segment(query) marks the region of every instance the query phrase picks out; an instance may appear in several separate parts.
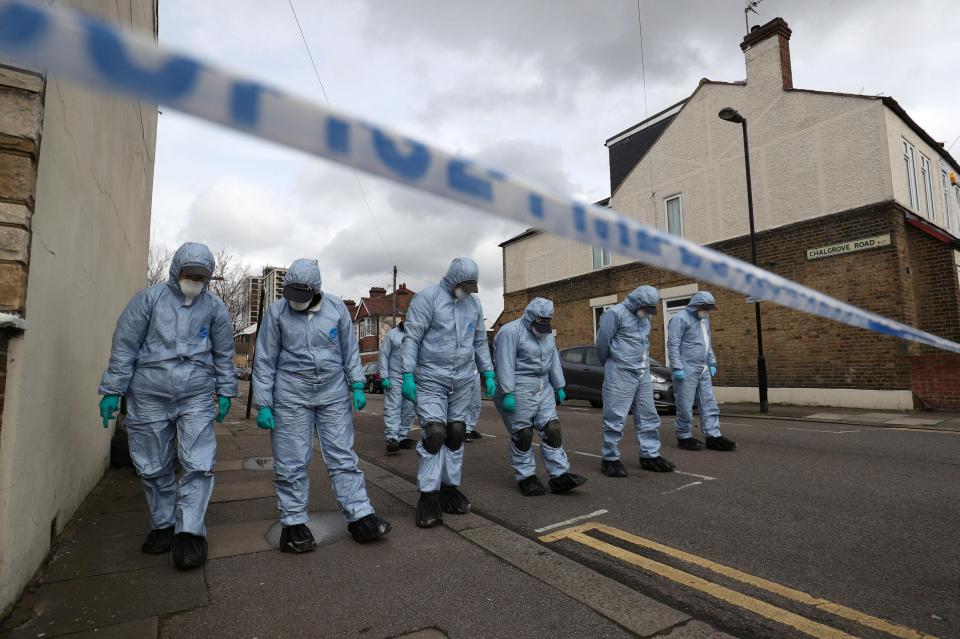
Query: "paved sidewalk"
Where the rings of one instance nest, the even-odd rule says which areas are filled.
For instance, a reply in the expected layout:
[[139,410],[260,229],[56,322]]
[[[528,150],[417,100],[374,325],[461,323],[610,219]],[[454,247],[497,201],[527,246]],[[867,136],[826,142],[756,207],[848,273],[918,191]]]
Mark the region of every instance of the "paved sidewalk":
[[757,404],[741,404],[721,403],[720,407],[721,417],[742,417],[825,423],[838,423],[880,427],[892,427],[960,432],[960,413],[949,412],[893,411],[824,407],[771,405],[768,414],[761,414]]
[[178,572],[167,557],[141,554],[139,548],[150,524],[139,480],[132,471],[110,470],[63,532],[48,561],[0,629],[0,637],[146,638],[163,637],[415,637],[421,639],[448,637],[622,637],[659,635],[676,639],[731,639],[708,626],[477,515],[447,516],[446,526],[424,531],[413,526],[416,486],[378,466],[363,461],[369,493],[379,513],[394,525],[387,539],[363,547],[351,541],[336,505],[319,453],[310,466],[312,527],[320,545],[314,553],[302,556],[281,555],[274,546],[279,536],[268,433],[237,417],[243,408],[238,405],[225,424],[217,427],[218,453],[215,488],[207,519],[210,560],[204,570]]

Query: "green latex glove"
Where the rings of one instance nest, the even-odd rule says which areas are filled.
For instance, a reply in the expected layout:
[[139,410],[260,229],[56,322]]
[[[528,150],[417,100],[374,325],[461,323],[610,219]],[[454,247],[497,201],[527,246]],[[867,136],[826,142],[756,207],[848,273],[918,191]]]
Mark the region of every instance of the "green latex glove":
[[491,370],[489,371],[484,371],[483,375],[485,387],[485,396],[488,398],[492,397],[496,393],[495,372]]
[[506,394],[503,399],[502,403],[502,407],[505,412],[512,413],[516,410],[516,399],[515,394],[511,392]]
[[216,423],[222,423],[227,415],[230,409],[231,405],[231,398],[224,396],[218,396],[218,414],[216,418]]
[[361,382],[355,382],[351,384],[353,408],[356,412],[362,410],[366,405],[366,400],[363,391],[365,385]]
[[408,400],[416,403],[416,398],[417,390],[415,381],[412,373],[404,373],[401,389],[402,396]]
[[558,388],[555,392],[557,404],[562,404],[566,400],[566,396],[565,392],[563,388]]
[[682,369],[677,369],[672,372],[672,377],[676,380],[681,381],[685,380],[685,373]]
[[392,383],[390,379],[388,378],[383,378],[381,381],[382,388],[386,391],[390,390]]
[[275,430],[275,421],[270,408],[266,406],[259,406],[256,423],[262,429],[266,429]]
[[118,395],[107,395],[102,397],[99,404],[99,410],[100,414],[103,419],[103,427],[106,429],[109,425],[109,420],[113,418],[115,413],[119,410],[120,396]]

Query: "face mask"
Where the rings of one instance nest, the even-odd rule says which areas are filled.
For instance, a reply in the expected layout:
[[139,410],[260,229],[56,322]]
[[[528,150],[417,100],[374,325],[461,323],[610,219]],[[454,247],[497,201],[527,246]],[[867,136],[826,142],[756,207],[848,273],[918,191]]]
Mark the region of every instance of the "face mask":
[[194,298],[196,298],[203,290],[205,283],[187,279],[180,279],[179,284],[182,292],[186,300],[187,305],[191,304]]
[[460,287],[454,288],[454,294],[458,300],[462,300],[468,298],[471,294]]
[[646,311],[642,309],[639,309],[636,313],[637,317],[640,319],[644,319],[648,317],[648,315]]
[[708,319],[709,317],[709,311],[701,310],[699,311],[698,312],[698,317],[702,320]]
[[302,302],[294,302],[288,300],[288,304],[293,310],[302,312],[306,310],[310,305],[310,301]]

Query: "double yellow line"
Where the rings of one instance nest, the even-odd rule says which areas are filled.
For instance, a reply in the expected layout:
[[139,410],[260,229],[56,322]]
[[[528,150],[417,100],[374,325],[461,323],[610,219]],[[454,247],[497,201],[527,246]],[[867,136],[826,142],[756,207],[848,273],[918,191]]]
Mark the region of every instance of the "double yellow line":
[[807,605],[901,639],[938,639],[907,627],[898,625],[836,603],[782,585],[600,523],[588,522],[539,537],[545,543],[568,540],[582,544],[628,563],[769,619],[793,628],[818,639],[852,639],[852,635],[731,589],[585,534],[589,531],[597,531],[639,547],[645,548],[702,568],[723,576],[802,604]]

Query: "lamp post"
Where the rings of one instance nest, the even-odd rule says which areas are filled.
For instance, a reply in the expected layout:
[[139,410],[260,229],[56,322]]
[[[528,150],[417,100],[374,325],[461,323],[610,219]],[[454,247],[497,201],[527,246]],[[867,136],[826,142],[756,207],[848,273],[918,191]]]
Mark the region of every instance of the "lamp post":
[[[757,255],[752,192],[747,126],[747,120],[732,107],[725,107],[719,111],[718,116],[723,120],[734,123],[738,123],[742,126],[748,208],[752,263],[757,266]],[[769,413],[767,372],[763,346],[760,301],[754,302],[758,350],[757,367],[760,409],[761,413]]]

